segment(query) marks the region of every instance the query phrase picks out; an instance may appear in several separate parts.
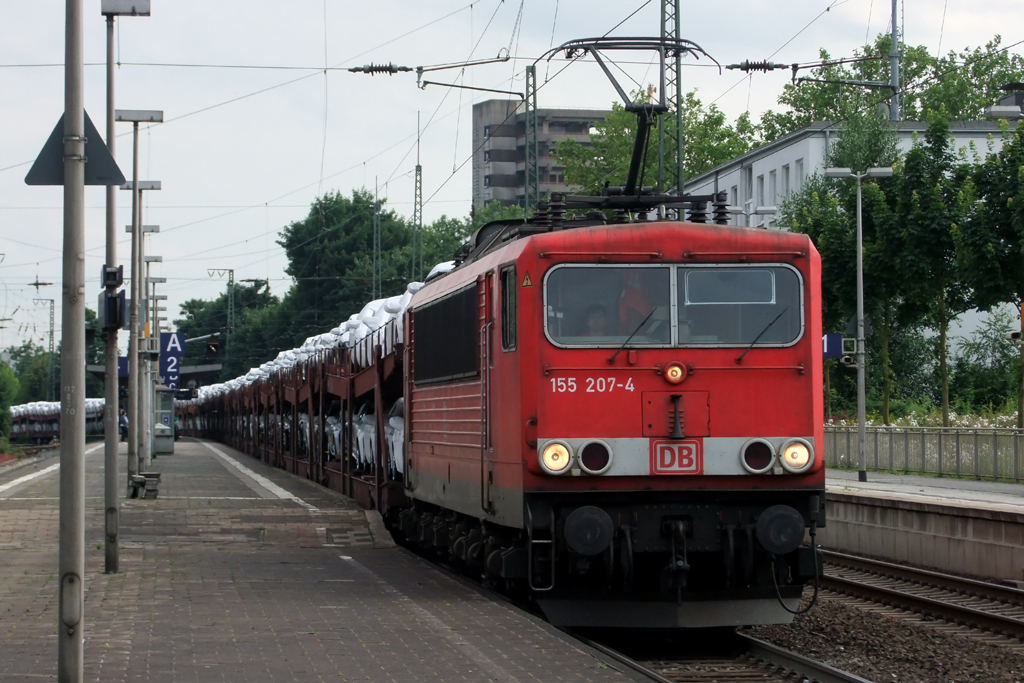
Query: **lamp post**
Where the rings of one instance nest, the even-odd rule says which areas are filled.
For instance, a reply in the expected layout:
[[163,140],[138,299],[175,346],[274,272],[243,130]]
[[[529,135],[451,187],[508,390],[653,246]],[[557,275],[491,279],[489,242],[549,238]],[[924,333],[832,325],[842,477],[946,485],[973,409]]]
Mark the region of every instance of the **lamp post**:
[[131,297],[129,317],[129,393],[128,416],[129,420],[127,493],[131,497],[133,476],[138,474],[138,419],[140,415],[139,405],[138,326],[138,308],[140,293],[139,279],[141,275],[141,244],[142,238],[140,212],[141,199],[138,175],[138,131],[140,122],[163,122],[163,112],[158,110],[115,110],[115,120],[119,122],[131,122],[133,126],[133,171],[130,189],[132,190],[132,227],[131,250],[132,254],[130,271],[131,287]]
[[[116,573],[119,568],[119,544],[118,540],[119,498],[117,487],[117,467],[119,444],[119,405],[118,330],[110,326],[106,331],[104,390],[106,398],[104,419],[105,573]],[[106,106],[106,142],[112,157],[115,152],[114,44],[114,22],[116,16],[150,16],[150,0],[101,0],[101,13],[106,19]],[[116,203],[115,186],[106,186],[106,248],[105,261],[106,267],[117,268]],[[115,295],[119,285],[107,285],[109,295]]]
[[[777,206],[758,206],[751,210],[744,207],[736,206],[728,206],[727,209],[732,214],[744,215],[745,219],[745,227],[756,227],[751,225],[751,217],[756,215],[764,217],[760,227],[769,228],[768,222],[778,211]],[[748,201],[745,206],[748,206],[752,203]]]
[[890,167],[873,167],[860,174],[856,174],[849,168],[833,168],[825,168],[824,177],[837,179],[850,178],[856,179],[857,187],[856,265],[856,289],[857,305],[856,318],[857,322],[856,331],[857,378],[858,392],[858,479],[862,482],[867,482],[866,467],[866,385],[864,313],[863,251],[862,202],[862,178],[872,178],[891,177],[894,170]]
[[[151,469],[153,456],[153,444],[152,440],[155,417],[154,385],[152,367],[152,356],[147,352],[144,363],[142,377],[143,392],[141,396],[144,407],[144,421],[140,426],[143,430],[142,437],[143,441],[140,457],[145,466],[147,471]],[[145,274],[143,282],[145,294],[144,300],[145,312],[145,330],[147,339],[159,336],[155,334],[150,305],[150,263],[162,263],[162,256],[152,255],[144,255],[145,269]]]

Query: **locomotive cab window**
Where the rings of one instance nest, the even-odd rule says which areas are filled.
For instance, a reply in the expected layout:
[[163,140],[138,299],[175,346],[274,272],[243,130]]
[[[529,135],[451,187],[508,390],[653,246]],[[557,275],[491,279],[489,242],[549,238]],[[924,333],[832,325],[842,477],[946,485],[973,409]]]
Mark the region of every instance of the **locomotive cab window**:
[[618,347],[628,340],[631,346],[668,346],[671,342],[671,271],[669,267],[642,267],[572,265],[553,268],[545,278],[546,330],[551,341],[560,346],[589,347]]
[[501,289],[501,330],[502,350],[507,351],[515,350],[517,337],[517,282],[515,265],[502,268],[500,277]]
[[797,272],[792,268],[781,266],[752,266],[680,267],[677,274],[678,328],[678,343],[682,346],[744,346],[756,342],[756,346],[786,346],[800,339],[803,326],[801,281]]

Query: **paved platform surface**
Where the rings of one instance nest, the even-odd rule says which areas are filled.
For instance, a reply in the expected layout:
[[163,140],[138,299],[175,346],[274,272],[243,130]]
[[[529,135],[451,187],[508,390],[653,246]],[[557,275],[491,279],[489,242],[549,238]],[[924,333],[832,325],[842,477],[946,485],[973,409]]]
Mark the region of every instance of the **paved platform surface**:
[[[102,445],[86,455],[86,529],[85,668],[87,681],[577,681],[627,681],[635,678],[536,619],[485,596],[392,544],[386,534],[372,530],[366,514],[347,498],[259,463],[222,445],[181,440],[174,455],[160,457],[152,468],[164,475],[157,500],[122,500],[120,574],[103,575],[102,520]],[[15,470],[0,469],[0,682],[56,679],[57,458],[44,458]]]
[[826,472],[826,488],[827,492],[860,493],[875,495],[891,495],[911,500],[1024,513],[1024,484],[960,478],[897,474],[867,471],[868,482],[859,482],[857,471],[828,468]]

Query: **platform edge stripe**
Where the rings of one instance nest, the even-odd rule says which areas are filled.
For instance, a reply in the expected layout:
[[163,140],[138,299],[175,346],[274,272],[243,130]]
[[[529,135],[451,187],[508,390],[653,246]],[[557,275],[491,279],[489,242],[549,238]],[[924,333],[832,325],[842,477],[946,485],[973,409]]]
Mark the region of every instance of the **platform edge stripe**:
[[257,483],[261,486],[281,499],[286,499],[297,503],[311,512],[319,512],[319,508],[312,505],[266,478],[256,473],[224,453],[219,449],[206,442],[202,443],[218,457],[228,465],[234,468]]
[[357,560],[347,555],[337,556],[362,575],[378,583],[383,591],[394,597],[396,601],[404,606],[418,618],[432,631],[449,642],[456,651],[480,666],[494,680],[506,683],[520,683],[518,679],[482,652],[461,634],[450,627],[441,619],[425,608],[418,604],[397,588],[393,586]]
[[[50,473],[59,469],[60,463],[58,462],[36,472],[20,477],[0,486],[0,494],[19,486],[25,484],[42,477]],[[85,451],[86,455],[96,450],[104,444],[100,443]]]

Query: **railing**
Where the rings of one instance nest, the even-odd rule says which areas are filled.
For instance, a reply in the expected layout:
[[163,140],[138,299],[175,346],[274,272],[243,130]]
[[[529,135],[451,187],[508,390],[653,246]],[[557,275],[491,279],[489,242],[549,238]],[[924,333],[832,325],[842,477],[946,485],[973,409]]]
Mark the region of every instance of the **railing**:
[[[945,474],[978,478],[1021,480],[1021,456],[1024,452],[1024,430],[1009,428],[889,427],[866,427],[865,459],[867,468],[918,473]],[[855,468],[858,464],[857,426],[825,426],[824,436],[824,458],[827,465]]]

